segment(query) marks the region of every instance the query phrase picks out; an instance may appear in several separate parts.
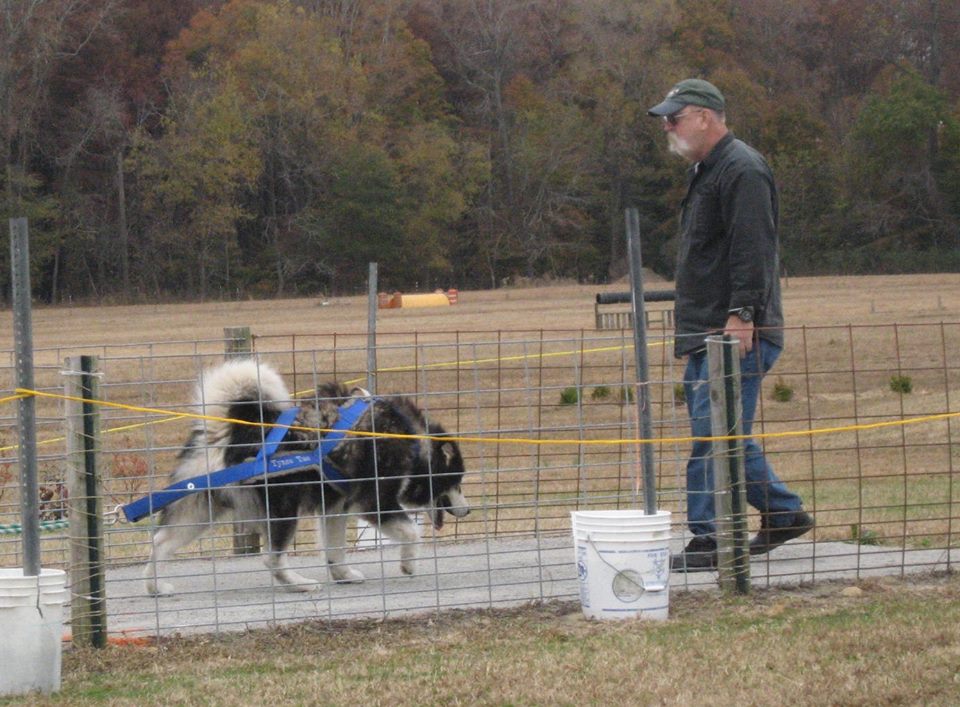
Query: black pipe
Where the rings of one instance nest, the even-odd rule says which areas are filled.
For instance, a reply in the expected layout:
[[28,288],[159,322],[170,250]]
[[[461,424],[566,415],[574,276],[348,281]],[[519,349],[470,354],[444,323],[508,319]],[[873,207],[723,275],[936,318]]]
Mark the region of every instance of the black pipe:
[[[632,303],[632,292],[627,292],[617,292],[597,293],[596,298],[596,304]],[[675,300],[675,291],[671,290],[652,290],[643,292],[643,300],[647,302],[662,302]]]

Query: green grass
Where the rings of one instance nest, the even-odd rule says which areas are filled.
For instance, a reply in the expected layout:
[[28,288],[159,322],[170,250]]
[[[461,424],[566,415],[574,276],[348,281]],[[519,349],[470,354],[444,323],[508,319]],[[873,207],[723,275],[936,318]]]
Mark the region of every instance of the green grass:
[[[507,610],[453,611],[420,619],[321,622],[234,635],[168,639],[158,646],[64,651],[62,690],[54,696],[0,699],[0,705],[170,705],[393,704],[397,705],[710,704],[960,704],[960,631],[960,576],[918,577],[907,582],[893,578],[869,580],[857,585],[826,583],[789,590],[756,590],[749,597],[725,597],[713,590],[673,593],[669,621],[585,621],[576,603],[558,603]],[[689,678],[696,666],[711,666],[708,697],[702,681]]]

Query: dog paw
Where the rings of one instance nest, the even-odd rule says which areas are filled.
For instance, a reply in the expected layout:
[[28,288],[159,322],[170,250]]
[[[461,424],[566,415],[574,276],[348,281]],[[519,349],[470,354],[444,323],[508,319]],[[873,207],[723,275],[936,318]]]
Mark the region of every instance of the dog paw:
[[285,591],[293,593],[304,593],[318,590],[322,587],[320,582],[296,573],[287,571],[275,577]]
[[402,561],[400,567],[401,571],[404,575],[411,576],[415,574],[415,563],[411,561]]
[[151,580],[146,582],[146,591],[148,595],[157,597],[164,596],[171,596],[174,592],[174,585],[168,582],[155,582]]
[[334,582],[339,583],[361,583],[365,581],[365,576],[359,571],[350,567],[342,566],[329,566],[330,575]]
[[283,587],[284,591],[291,593],[306,593],[320,590],[321,586],[320,582],[303,578],[303,581],[290,584],[284,584]]

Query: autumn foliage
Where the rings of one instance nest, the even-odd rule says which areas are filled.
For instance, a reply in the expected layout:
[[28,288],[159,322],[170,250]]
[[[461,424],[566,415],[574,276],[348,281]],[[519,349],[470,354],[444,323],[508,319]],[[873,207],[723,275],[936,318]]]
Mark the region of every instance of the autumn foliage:
[[[0,7],[0,111],[5,167],[0,177],[5,215],[29,217],[35,291],[46,301],[73,299],[123,301],[364,292],[368,262],[377,260],[383,289],[496,287],[517,277],[603,281],[624,273],[623,211],[633,205],[640,211],[644,264],[671,275],[676,206],[683,193],[683,164],[667,153],[659,124],[645,113],[676,80],[689,76],[709,78],[727,94],[729,126],[767,155],[780,183],[784,267],[791,273],[916,271],[960,268],[960,74],[947,68],[960,64],[960,5],[942,0],[796,0],[525,0],[22,0]],[[0,250],[0,281],[9,281],[6,250]]]

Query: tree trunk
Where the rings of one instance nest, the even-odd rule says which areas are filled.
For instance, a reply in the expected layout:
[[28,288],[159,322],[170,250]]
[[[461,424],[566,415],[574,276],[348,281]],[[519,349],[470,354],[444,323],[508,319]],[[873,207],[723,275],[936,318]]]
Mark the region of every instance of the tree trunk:
[[129,302],[130,298],[129,253],[129,238],[125,202],[125,188],[123,164],[123,149],[118,149],[116,156],[116,166],[118,214],[118,232],[120,251],[122,289],[124,302]]

